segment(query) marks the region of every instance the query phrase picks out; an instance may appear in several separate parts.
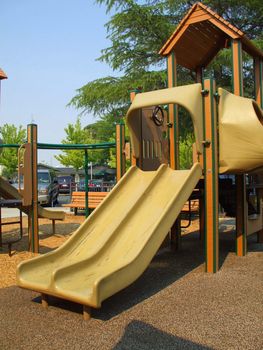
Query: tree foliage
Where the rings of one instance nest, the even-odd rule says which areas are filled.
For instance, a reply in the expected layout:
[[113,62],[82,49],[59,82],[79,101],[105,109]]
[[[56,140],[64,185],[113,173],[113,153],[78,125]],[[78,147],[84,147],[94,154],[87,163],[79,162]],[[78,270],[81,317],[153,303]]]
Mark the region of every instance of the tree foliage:
[[[62,140],[62,144],[91,144],[98,143],[97,140],[92,133],[90,129],[84,128],[82,126],[80,118],[78,118],[75,124],[70,124],[64,129],[66,134],[66,138]],[[65,166],[70,166],[74,167],[77,171],[84,167],[84,150],[63,150],[61,154],[55,156],[58,161]],[[91,162],[101,163],[107,155],[104,151],[98,150],[90,151],[89,149],[88,154],[89,161]]]
[[77,95],[72,99],[70,103],[83,112],[81,113],[93,113],[96,117],[100,117],[102,120],[111,118],[117,122],[118,117],[123,117],[125,114],[130,103],[129,92],[135,87],[139,87],[143,86],[144,90],[153,90],[166,87],[166,76],[165,72],[145,71],[140,74],[136,74],[119,77],[105,77],[88,83],[79,89],[77,91]]
[[[157,53],[169,37],[185,14],[196,1],[147,0],[143,1],[127,0],[129,1],[113,0],[97,0],[98,3],[104,3],[107,7],[108,11],[112,9],[117,10],[106,25],[108,36],[111,42],[111,46],[103,50],[100,60],[107,62],[114,70],[119,70],[123,71],[125,75],[143,70],[148,70],[153,65],[162,64],[163,58]],[[207,0],[202,3],[209,6],[221,16],[246,33],[250,39],[262,39],[263,19],[263,8],[261,0]]]
[[[78,90],[76,95],[70,103],[85,112],[91,112],[98,116],[110,113],[116,116],[124,114],[129,104],[129,89],[140,86],[146,91],[163,88],[166,84],[165,60],[157,53],[174,30],[184,15],[195,2],[182,0],[175,1],[167,0],[146,0],[142,1],[130,0],[97,0],[97,4],[105,4],[107,11],[115,11],[106,26],[111,45],[103,50],[99,60],[108,63],[113,70],[124,73],[121,77],[107,77],[90,82]],[[263,37],[262,33],[263,25],[263,8],[261,0],[208,0],[202,2],[209,6],[216,12],[246,33],[249,38],[256,40],[258,45],[262,47]],[[223,78],[223,86],[229,84],[229,70],[221,67],[230,65],[230,53],[224,50],[211,68],[220,82]],[[180,86],[192,80],[191,74],[186,69],[180,69],[178,78]]]
[[[21,125],[17,127],[13,124],[4,124],[0,129],[0,133],[3,144],[24,144],[26,137],[26,130]],[[7,178],[11,178],[16,175],[18,164],[18,153],[16,148],[4,148],[0,156],[0,164],[3,165],[3,175]]]
[[180,156],[179,161],[180,165],[180,169],[188,169],[192,166],[193,162],[193,153],[192,146],[195,140],[194,139],[193,135],[189,133],[184,138],[180,137],[179,144],[179,152]]
[[[66,138],[62,140],[62,144],[78,144],[80,143],[85,144],[87,140],[87,136],[85,130],[82,128],[81,123],[79,118],[78,118],[75,124],[68,124],[68,126],[64,129],[66,134]],[[84,160],[84,156],[83,151],[76,150],[63,150],[61,154],[55,156],[55,157],[62,165],[67,166],[71,166],[78,170],[82,168],[83,168]]]

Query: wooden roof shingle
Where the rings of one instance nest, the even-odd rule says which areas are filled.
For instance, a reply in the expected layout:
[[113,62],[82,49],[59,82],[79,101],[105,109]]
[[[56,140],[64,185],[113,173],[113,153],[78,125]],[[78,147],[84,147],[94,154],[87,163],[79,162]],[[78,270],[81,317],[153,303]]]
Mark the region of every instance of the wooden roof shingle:
[[189,69],[194,70],[200,67],[205,67],[216,55],[220,50],[228,45],[229,39],[240,39],[242,43],[243,49],[253,57],[258,57],[263,58],[263,52],[252,43],[241,30],[231,24],[202,3],[199,2],[194,4],[179,24],[176,29],[158,53],[164,56],[168,56],[173,50],[176,54],[177,63]]

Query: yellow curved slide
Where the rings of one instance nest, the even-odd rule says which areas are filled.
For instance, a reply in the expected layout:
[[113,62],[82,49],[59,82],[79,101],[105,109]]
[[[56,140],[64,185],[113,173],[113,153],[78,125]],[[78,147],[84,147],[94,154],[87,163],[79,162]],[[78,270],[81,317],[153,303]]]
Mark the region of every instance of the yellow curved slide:
[[[23,198],[21,196],[20,194],[16,188],[15,188],[8,182],[1,177],[0,178],[0,196],[4,198],[5,199],[15,199],[19,200]],[[62,211],[53,211],[46,209],[39,205],[38,206],[38,215],[40,218],[44,218],[52,220],[64,220],[66,214]],[[28,207],[22,207],[22,211],[26,214],[28,215],[29,211]]]
[[132,167],[98,207],[71,237],[66,243],[55,251],[20,264],[17,271],[17,282],[19,286],[98,308],[103,300],[129,285],[139,277],[146,268],[160,246],[202,174],[201,166],[197,163],[189,170],[180,171],[172,170],[164,164],[156,171],[145,172],[136,167]]

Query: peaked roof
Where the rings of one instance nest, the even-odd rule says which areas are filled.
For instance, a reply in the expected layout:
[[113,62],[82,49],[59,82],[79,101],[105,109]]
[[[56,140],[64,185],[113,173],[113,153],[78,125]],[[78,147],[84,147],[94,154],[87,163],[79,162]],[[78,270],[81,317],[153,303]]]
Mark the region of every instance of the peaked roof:
[[1,68],[0,69],[0,80],[5,79],[7,79],[7,76]]
[[179,24],[177,28],[158,53],[165,56],[175,51],[178,64],[190,69],[193,70],[199,67],[205,67],[216,55],[220,49],[227,47],[228,41],[230,39],[240,39],[243,45],[243,49],[253,57],[263,57],[263,52],[259,49],[247,38],[243,32],[225,20],[209,8],[201,3],[199,2],[194,4]]

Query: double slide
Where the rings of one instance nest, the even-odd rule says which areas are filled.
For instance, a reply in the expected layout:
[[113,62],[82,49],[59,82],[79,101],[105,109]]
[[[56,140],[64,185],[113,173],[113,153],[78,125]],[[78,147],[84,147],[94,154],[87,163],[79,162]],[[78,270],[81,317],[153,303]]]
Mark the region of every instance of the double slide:
[[52,295],[97,308],[101,306],[102,301],[134,282],[144,271],[157,251],[196,185],[202,174],[201,166],[197,163],[189,170],[172,170],[166,165],[161,165],[158,170],[145,172],[136,167],[132,167],[104,200],[69,239],[66,243],[54,251],[20,264],[17,271],[17,283],[21,287],[38,291],[45,294]]
[[[66,299],[97,308],[101,306],[102,301],[132,283],[143,273],[158,249],[202,175],[201,165],[197,163],[189,170],[173,170],[163,163],[157,171],[143,171],[133,166],[104,200],[64,245],[52,252],[20,264],[17,271],[17,282],[19,286]],[[243,173],[263,167],[263,155],[262,136],[263,112],[254,101],[233,95],[219,88],[220,99],[218,108],[220,161],[220,173]],[[191,115],[195,132],[197,153],[201,154],[203,150],[203,103],[200,83],[138,94],[127,112],[127,123],[130,133],[134,158],[140,158],[141,154],[140,117],[142,108],[173,103],[184,107]]]

